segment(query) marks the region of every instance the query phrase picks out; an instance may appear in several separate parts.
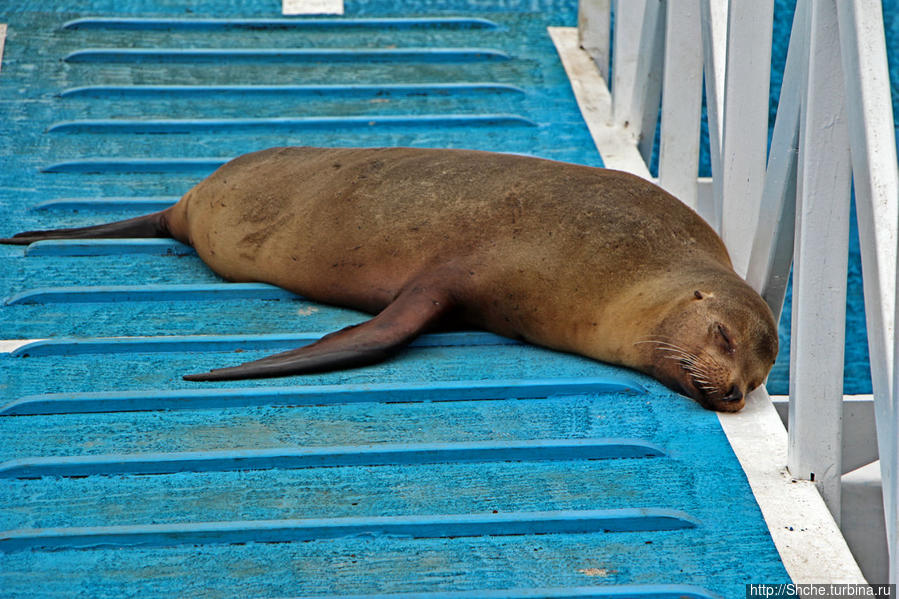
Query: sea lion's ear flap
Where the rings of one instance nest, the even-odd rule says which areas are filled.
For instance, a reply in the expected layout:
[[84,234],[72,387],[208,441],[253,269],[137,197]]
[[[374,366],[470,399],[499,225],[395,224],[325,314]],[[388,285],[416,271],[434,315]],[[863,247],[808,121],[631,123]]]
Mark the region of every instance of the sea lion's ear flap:
[[337,370],[373,364],[383,361],[404,347],[418,336],[429,326],[446,314],[454,305],[449,294],[444,289],[413,281],[380,313],[369,321],[348,327],[327,335],[310,345],[232,367],[215,369],[210,372],[183,376],[186,381],[214,381],[277,377]]
[[693,295],[695,299],[699,300],[703,299],[703,295],[699,290],[695,290]]

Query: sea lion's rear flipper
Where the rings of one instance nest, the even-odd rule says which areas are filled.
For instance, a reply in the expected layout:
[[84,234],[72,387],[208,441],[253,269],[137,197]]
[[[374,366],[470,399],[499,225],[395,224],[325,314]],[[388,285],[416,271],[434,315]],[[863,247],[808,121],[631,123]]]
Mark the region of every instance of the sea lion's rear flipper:
[[217,369],[204,373],[187,375],[182,378],[191,381],[213,381],[276,377],[330,371],[362,366],[381,362],[396,353],[451,310],[454,304],[450,296],[444,289],[433,286],[412,284],[399,294],[396,299],[374,318],[358,325],[354,325],[327,335],[310,345],[232,367]]
[[106,238],[167,238],[171,237],[166,216],[168,210],[154,213],[116,222],[86,227],[30,231],[19,233],[10,238],[0,238],[0,244],[26,245],[36,241],[52,239],[83,239]]

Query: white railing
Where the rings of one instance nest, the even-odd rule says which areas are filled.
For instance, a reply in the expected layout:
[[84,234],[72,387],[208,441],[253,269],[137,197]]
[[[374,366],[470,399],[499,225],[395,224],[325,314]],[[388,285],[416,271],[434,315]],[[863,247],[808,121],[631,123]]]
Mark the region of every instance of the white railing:
[[[843,357],[850,198],[850,185],[854,182],[862,262],[866,315],[892,582],[899,580],[899,394],[899,368],[893,364],[899,353],[894,328],[897,306],[897,246],[899,226],[899,181],[881,5],[879,0],[798,0],[770,152],[767,146],[773,0],[581,0],[579,24],[580,45],[592,56],[604,78],[609,81],[609,49],[614,48],[611,74],[613,126],[629,135],[647,163],[661,106],[659,183],[694,208],[723,236],[738,273],[763,295],[776,315],[780,314],[792,265],[793,283],[788,467],[793,476],[814,481],[837,522],[840,516]],[[710,194],[697,179],[703,73],[709,124],[712,176]],[[610,34],[610,12],[615,10],[614,40]]]

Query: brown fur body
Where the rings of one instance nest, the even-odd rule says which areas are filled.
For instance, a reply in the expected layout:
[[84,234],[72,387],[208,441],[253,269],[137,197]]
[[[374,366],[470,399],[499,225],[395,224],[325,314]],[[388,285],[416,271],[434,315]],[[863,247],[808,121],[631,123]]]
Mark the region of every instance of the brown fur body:
[[[422,330],[413,313],[445,303],[456,317],[496,333],[644,371],[709,408],[732,411],[742,407],[744,394],[765,380],[778,349],[775,322],[765,302],[734,273],[723,242],[701,218],[661,188],[627,173],[518,156],[462,150],[276,148],[237,157],[190,190],[177,205],[159,215],[158,230],[191,245],[212,269],[229,280],[268,282],[317,301],[353,307],[374,313],[401,303],[388,327],[406,327],[404,340]],[[430,300],[417,305],[419,291]],[[411,296],[410,305],[395,300]]]

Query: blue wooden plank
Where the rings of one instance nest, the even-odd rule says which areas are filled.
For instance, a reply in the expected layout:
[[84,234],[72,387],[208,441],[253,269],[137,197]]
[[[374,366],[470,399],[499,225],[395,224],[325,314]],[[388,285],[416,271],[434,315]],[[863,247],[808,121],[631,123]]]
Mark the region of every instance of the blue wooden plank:
[[119,173],[123,174],[146,173],[210,173],[227,162],[232,158],[212,158],[92,158],[78,159],[54,163],[42,168],[40,172],[49,173],[70,173],[93,174]]
[[98,48],[73,51],[62,59],[67,63],[138,63],[153,62],[157,63],[260,62],[324,62],[335,63],[390,62],[417,62],[424,63],[502,61],[510,60],[512,56],[502,51],[486,48],[370,48],[215,48]]
[[365,535],[416,538],[447,538],[547,534],[578,534],[608,532],[667,531],[696,528],[701,523],[683,511],[661,508],[620,508],[622,509],[445,515],[356,517],[223,522],[212,522],[84,527],[19,529],[0,532],[0,554],[32,549],[62,549],[133,546],[169,546],[181,544],[226,544],[255,542],[274,543],[344,538]]
[[200,409],[282,405],[300,406],[369,403],[435,402],[517,398],[524,399],[591,393],[622,392],[645,393],[645,388],[626,373],[603,377],[588,377],[529,380],[444,381],[393,383],[349,384],[199,389],[51,393],[21,397],[0,407],[0,416],[21,415]]
[[116,119],[82,120],[55,123],[48,128],[48,133],[186,133],[216,131],[232,131],[266,129],[292,130],[383,127],[387,126],[408,127],[464,127],[484,125],[499,126],[525,126],[536,127],[537,123],[523,116],[511,114],[448,114],[444,115],[365,115],[330,117],[284,117],[216,119]]
[[[68,356],[87,354],[114,354],[170,352],[233,351],[238,350],[251,351],[289,349],[315,342],[328,332],[309,331],[301,333],[256,335],[209,335],[109,338],[58,338],[39,340],[21,346],[9,353],[13,357]],[[454,332],[425,334],[415,339],[410,345],[416,347],[519,345],[521,341],[481,331],[458,331]]]
[[358,595],[323,595],[296,597],[291,599],[473,599],[697,599],[723,599],[718,595],[697,585],[668,584],[634,584],[632,585],[614,585],[546,588],[482,589],[471,591],[443,591],[372,594]]
[[92,286],[51,287],[28,290],[14,295],[5,301],[5,305],[30,304],[102,302],[173,301],[204,301],[245,299],[284,300],[298,298],[295,294],[275,286],[261,283],[216,283],[212,284],[179,284]]
[[246,19],[230,18],[147,18],[125,17],[85,17],[66,22],[61,28],[69,30],[84,29],[133,30],[214,30],[237,29],[263,30],[280,29],[310,29],[315,30],[361,28],[395,29],[432,28],[494,29],[500,27],[494,22],[484,18],[457,17],[403,18],[319,18],[311,19],[289,18],[250,18]]
[[172,255],[192,255],[196,253],[193,248],[174,240],[166,239],[86,239],[84,240],[45,240],[32,243],[25,249],[24,255],[34,257],[75,256],[96,256],[134,254]]
[[248,85],[96,85],[71,88],[62,91],[59,96],[63,98],[156,97],[179,96],[183,97],[200,96],[208,98],[224,95],[246,96],[283,94],[288,95],[342,97],[401,95],[419,96],[426,95],[496,94],[507,93],[522,95],[526,93],[521,86],[492,82],[477,83],[367,84],[352,84]]
[[32,210],[39,211],[62,210],[74,211],[91,210],[130,209],[150,212],[162,210],[172,206],[179,200],[179,196],[147,196],[145,197],[112,197],[90,198],[62,198],[43,201],[35,204]]
[[95,475],[147,474],[168,474],[180,472],[219,472],[240,470],[291,469],[330,467],[514,461],[559,461],[657,457],[665,454],[658,445],[640,439],[540,439],[520,441],[379,444],[375,445],[188,452],[39,457],[20,458],[0,463],[0,478],[37,478],[45,476],[76,477]]

